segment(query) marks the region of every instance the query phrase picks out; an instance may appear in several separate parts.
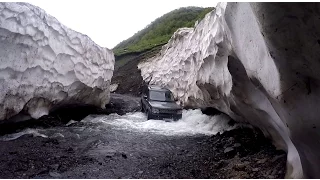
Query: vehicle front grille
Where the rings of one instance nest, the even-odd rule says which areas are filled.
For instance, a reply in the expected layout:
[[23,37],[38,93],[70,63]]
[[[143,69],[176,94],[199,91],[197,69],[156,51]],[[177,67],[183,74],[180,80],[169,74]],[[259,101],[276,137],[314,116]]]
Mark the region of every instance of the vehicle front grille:
[[160,109],[160,113],[171,114],[176,114],[176,110],[164,109]]

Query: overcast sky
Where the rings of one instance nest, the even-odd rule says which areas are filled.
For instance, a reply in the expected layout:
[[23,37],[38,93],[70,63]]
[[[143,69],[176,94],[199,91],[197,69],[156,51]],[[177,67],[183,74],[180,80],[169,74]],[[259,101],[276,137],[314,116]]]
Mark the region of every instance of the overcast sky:
[[142,29],[154,20],[164,14],[180,7],[192,6],[207,7],[215,7],[218,1],[208,0],[85,0],[81,1],[79,0],[75,1],[43,0],[31,0],[26,2],[28,2],[41,8],[51,15],[57,18],[61,23],[74,30],[87,35],[94,41],[101,46],[111,49],[120,42],[132,36],[133,34]]

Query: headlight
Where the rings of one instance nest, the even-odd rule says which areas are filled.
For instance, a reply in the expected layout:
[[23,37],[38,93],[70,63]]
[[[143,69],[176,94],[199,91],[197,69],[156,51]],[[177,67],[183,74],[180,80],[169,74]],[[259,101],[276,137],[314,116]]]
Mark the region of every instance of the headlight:
[[156,109],[152,108],[152,113],[156,113],[155,114],[159,113],[159,109]]
[[178,110],[177,113],[178,114],[182,114],[182,110]]

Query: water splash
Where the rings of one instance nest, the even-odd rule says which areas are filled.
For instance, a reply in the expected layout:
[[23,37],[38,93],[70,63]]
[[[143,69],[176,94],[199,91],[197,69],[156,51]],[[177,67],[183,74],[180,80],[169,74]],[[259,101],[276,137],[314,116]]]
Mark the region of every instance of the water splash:
[[33,135],[33,137],[39,137],[48,138],[48,136],[44,134],[40,133],[38,129],[26,129],[22,131],[17,133],[9,134],[5,135],[0,137],[0,141],[9,141],[17,139],[22,136],[25,135]]
[[34,137],[53,138],[65,138],[65,136],[74,136],[75,134],[80,138],[79,134],[86,132],[89,133],[98,131],[102,133],[111,129],[119,129],[140,132],[144,132],[170,136],[193,135],[201,134],[204,135],[213,135],[234,129],[239,125],[231,126],[228,124],[230,118],[224,114],[212,116],[208,116],[204,114],[198,109],[194,110],[183,110],[182,119],[176,121],[168,122],[160,120],[148,120],[145,114],[141,112],[128,113],[122,116],[117,114],[103,115],[89,115],[80,122],[84,123],[80,126],[69,126],[72,124],[76,124],[76,122],[70,121],[66,127],[56,127],[45,129],[26,129],[20,132],[6,135],[0,137],[0,141],[9,141],[14,140],[24,135],[30,134]]
[[221,133],[225,131],[231,130],[237,127],[237,125],[231,127],[228,123],[230,118],[224,114],[212,116],[208,116],[202,113],[198,108],[197,110],[183,110],[182,119],[177,121],[167,122],[160,120],[147,120],[146,114],[139,112],[133,113],[129,113],[125,115],[121,116],[116,114],[112,114],[108,116],[89,116],[85,118],[82,122],[93,123],[97,123],[122,129],[155,133],[165,135],[192,135],[199,134],[210,135],[214,135],[219,132]]

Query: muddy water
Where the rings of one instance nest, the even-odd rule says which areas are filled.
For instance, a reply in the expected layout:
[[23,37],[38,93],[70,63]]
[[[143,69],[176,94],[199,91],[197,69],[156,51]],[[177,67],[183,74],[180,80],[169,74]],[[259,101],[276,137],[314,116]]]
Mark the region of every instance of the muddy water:
[[129,113],[122,116],[115,114],[104,116],[91,115],[79,122],[69,122],[66,126],[43,129],[27,129],[21,132],[0,137],[0,162],[0,178],[280,178],[284,177],[285,165],[286,158],[284,152],[276,150],[260,133],[248,128],[238,128],[238,125],[232,126],[228,125],[229,118],[223,115],[213,116],[206,116],[199,110],[189,110],[183,112],[183,118],[176,122],[167,122],[156,120],[146,120],[146,116],[142,113]]

